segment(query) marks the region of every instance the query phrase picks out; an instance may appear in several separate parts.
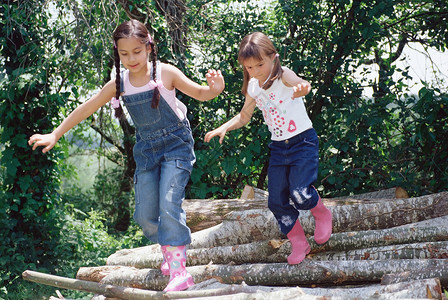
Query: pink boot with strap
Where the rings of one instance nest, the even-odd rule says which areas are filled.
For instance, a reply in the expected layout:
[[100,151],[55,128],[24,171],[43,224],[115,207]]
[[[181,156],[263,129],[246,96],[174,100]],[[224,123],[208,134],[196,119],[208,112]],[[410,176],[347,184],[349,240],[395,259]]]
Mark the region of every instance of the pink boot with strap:
[[303,261],[305,257],[310,251],[310,246],[308,242],[303,229],[300,223],[299,219],[297,219],[295,224],[291,230],[287,235],[287,236],[291,243],[292,253],[288,256],[287,260],[289,264],[298,264]]
[[161,247],[162,250],[163,260],[160,268],[163,275],[170,275],[168,262],[166,261],[165,252],[166,247]]
[[332,233],[332,214],[330,210],[326,208],[322,201],[320,196],[317,204],[314,208],[310,210],[315,219],[315,227],[314,238],[317,244],[322,244],[326,243],[329,239]]
[[186,267],[186,246],[162,246],[162,250],[165,254],[166,260],[169,266],[170,278],[169,282],[167,286],[164,290],[165,292],[172,291],[181,291],[186,289],[195,284],[194,283],[192,276],[187,272]]

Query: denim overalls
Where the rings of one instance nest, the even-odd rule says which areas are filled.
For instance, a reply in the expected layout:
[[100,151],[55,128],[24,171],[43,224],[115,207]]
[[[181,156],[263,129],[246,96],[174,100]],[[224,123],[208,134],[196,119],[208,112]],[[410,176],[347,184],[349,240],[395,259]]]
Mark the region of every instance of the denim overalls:
[[[185,188],[189,180],[195,159],[194,148],[194,142],[188,120],[180,120],[164,99],[160,97],[159,107],[155,109],[151,108],[153,90],[127,96],[123,94],[122,98],[136,128],[136,142],[133,152],[136,163],[136,169],[134,177],[135,197],[135,206],[134,219],[142,228],[144,234],[150,241],[164,245],[177,246],[186,245],[191,242],[191,232],[186,223],[186,215],[182,207],[182,203],[185,197]],[[123,80],[120,87],[123,93]]]

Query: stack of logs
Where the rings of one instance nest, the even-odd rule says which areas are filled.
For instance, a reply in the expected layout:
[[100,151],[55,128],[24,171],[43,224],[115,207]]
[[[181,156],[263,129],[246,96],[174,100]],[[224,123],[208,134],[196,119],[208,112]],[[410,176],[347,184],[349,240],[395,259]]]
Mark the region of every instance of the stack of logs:
[[[301,212],[300,220],[309,240],[312,251],[300,265],[287,265],[286,258],[290,252],[290,242],[279,232],[277,223],[267,208],[265,199],[239,200],[248,205],[242,210],[228,212],[220,224],[194,232],[187,256],[188,271],[193,275],[196,285],[185,291],[165,294],[165,298],[173,298],[254,299],[290,298],[303,299],[367,299],[371,297],[378,299],[441,299],[448,283],[448,191],[414,198],[396,198],[396,195],[380,198],[358,196],[350,198],[322,199],[333,212],[333,235],[325,245],[317,245],[313,239],[314,220],[308,211]],[[162,291],[168,282],[168,276],[163,276],[159,269],[162,258],[159,245],[119,251],[108,258],[106,266],[79,269],[77,278],[111,285],[155,291]],[[186,203],[187,213],[199,212]],[[221,210],[233,209],[231,205],[222,205]],[[153,297],[163,297],[161,292],[152,292]],[[203,208],[208,200],[195,200],[203,202]],[[217,212],[210,209],[213,215],[219,216]],[[214,205],[211,199],[208,204]]]
[[307,299],[445,299],[444,292],[448,287],[448,192],[410,198],[400,188],[345,198],[322,199],[333,212],[333,235],[325,245],[317,245],[313,240],[314,219],[307,210],[300,213],[300,221],[308,237],[312,250],[303,262],[297,265],[287,265],[286,258],[291,250],[289,241],[279,231],[277,223],[272,214],[266,207],[267,192],[247,187],[240,199],[228,200],[187,200],[185,204],[190,226],[194,230],[188,252],[187,268],[194,278],[196,285],[185,291],[165,293],[161,292],[168,282],[169,276],[163,276],[159,269],[162,259],[159,244],[133,249],[120,250],[108,258],[106,266],[80,268],[77,274],[78,284],[98,282],[95,299],[110,299],[104,297],[113,297],[123,299]]

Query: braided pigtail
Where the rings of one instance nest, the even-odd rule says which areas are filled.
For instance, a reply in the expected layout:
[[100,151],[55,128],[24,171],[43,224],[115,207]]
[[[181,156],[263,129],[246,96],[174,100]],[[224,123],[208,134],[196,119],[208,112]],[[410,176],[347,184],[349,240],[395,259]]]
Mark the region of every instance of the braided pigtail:
[[[152,39],[150,35],[148,33],[149,42],[150,48],[151,46],[153,73],[152,71],[153,76],[153,80],[157,83],[157,50]],[[158,88],[158,85],[155,86],[153,95],[151,107],[155,109],[158,108],[160,100],[160,92]]]
[[119,101],[121,89],[121,80],[120,73],[121,75],[120,66],[120,60],[117,47],[116,45],[116,41],[114,39],[114,60],[116,72],[115,82],[116,86],[115,102],[113,99],[112,105],[115,111],[115,117],[119,119],[123,114],[123,109]]

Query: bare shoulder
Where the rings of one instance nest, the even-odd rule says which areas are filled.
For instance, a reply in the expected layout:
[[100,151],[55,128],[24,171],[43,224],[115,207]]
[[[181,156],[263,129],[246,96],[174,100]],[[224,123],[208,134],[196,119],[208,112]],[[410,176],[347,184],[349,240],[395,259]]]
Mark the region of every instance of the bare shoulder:
[[282,81],[285,85],[290,87],[298,84],[302,82],[303,81],[295,72],[290,69],[286,67],[282,67],[283,72],[282,77]]
[[282,67],[283,72],[282,75],[282,80],[284,85],[289,86],[293,86],[297,84],[300,78],[297,75],[294,71],[286,67]]
[[182,79],[184,75],[183,74],[178,68],[173,65],[166,63],[161,63],[161,68],[162,80],[165,87],[170,90],[174,88],[175,88],[179,81],[179,79]]

